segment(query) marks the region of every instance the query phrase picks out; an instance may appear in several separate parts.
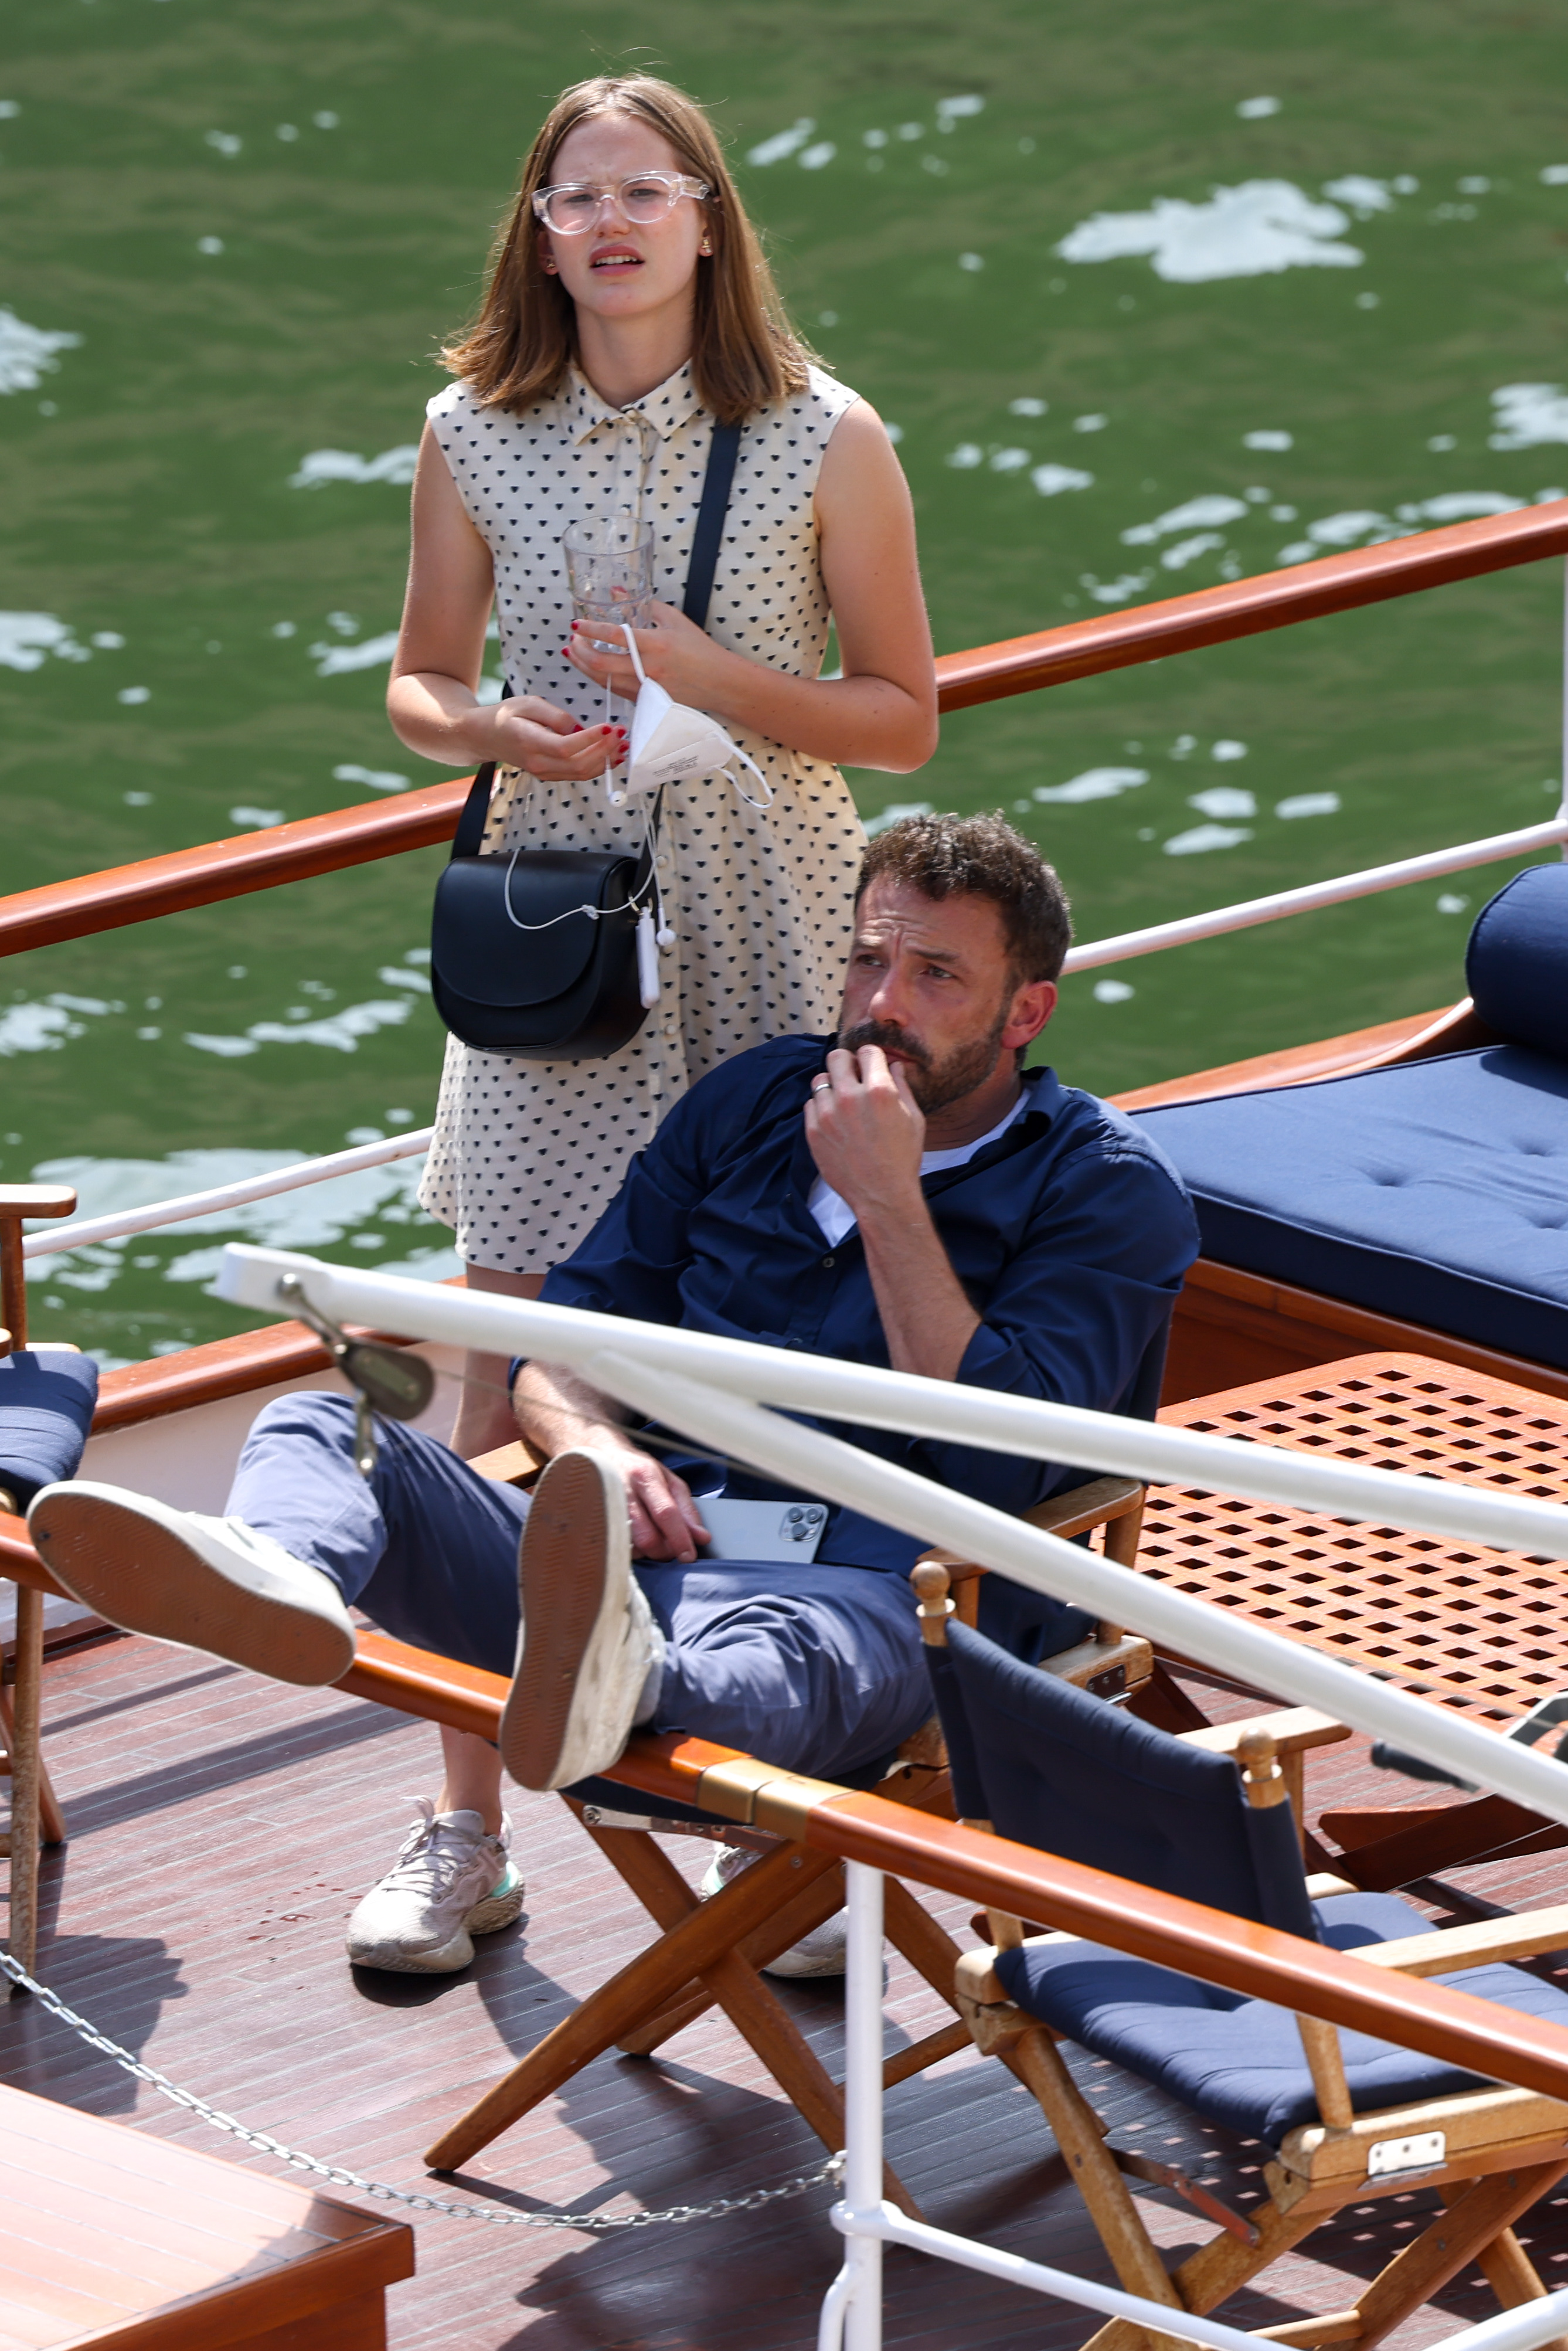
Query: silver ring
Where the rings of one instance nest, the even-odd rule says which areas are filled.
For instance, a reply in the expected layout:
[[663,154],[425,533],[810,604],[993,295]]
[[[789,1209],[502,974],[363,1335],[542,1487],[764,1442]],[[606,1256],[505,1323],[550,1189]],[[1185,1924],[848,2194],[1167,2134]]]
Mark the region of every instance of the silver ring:
[[824,1075],[813,1082],[810,1090],[813,1095],[826,1090],[831,1090],[831,1080]]

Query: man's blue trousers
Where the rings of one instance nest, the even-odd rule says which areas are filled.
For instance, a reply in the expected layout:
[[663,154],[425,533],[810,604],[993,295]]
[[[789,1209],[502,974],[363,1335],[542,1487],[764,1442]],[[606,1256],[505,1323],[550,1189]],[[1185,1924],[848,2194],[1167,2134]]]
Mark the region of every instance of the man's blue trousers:
[[[377,1468],[367,1482],[353,1463],[353,1405],[342,1396],[307,1392],[275,1400],[256,1417],[238,1466],[226,1510],[326,1573],[394,1638],[503,1675],[512,1672],[519,1623],[516,1556],[529,1502],[517,1489],[486,1480],[444,1446],[416,1431],[380,1422]],[[816,1776],[838,1778],[890,1753],[932,1709],[911,1589],[902,1574],[839,1565],[701,1563],[691,1565],[639,1563],[634,1571],[670,1646],[653,1728],[683,1730]]]

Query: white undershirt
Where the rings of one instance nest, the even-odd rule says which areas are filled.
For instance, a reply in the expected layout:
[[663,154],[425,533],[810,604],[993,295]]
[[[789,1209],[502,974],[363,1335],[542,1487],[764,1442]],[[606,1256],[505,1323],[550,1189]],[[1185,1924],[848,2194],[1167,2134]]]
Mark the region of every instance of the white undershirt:
[[[819,1174],[808,1196],[808,1207],[830,1246],[836,1247],[855,1228],[857,1218],[843,1198]],[[964,1165],[1006,1133],[1030,1105],[1031,1089],[1026,1084],[1011,1110],[995,1127],[972,1142],[956,1148],[923,1153],[920,1163],[920,1176]]]

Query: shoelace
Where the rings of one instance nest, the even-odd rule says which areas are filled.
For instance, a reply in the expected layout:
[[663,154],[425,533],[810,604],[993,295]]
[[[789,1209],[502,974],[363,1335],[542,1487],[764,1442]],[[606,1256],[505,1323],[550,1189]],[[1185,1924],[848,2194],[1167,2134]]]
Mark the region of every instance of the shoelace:
[[393,1887],[429,1896],[447,1893],[464,1869],[472,1867],[484,1858],[477,1842],[437,1821],[433,1802],[423,1798],[411,1798],[420,1817],[408,1834],[393,1865],[382,1883],[383,1889]]

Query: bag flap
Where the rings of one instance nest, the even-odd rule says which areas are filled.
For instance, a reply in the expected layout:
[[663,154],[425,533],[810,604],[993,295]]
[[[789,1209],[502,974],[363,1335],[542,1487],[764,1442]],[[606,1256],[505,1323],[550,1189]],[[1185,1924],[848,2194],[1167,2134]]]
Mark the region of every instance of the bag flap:
[[[577,911],[585,904],[613,910],[624,906],[635,872],[634,860],[620,852],[527,852],[516,861],[497,855],[454,860],[443,869],[436,888],[432,945],[432,965],[447,989],[476,1003],[498,1007],[542,1005],[565,993],[581,979],[595,952],[601,925]],[[509,867],[509,904],[518,923],[546,926],[521,930],[507,914]]]

